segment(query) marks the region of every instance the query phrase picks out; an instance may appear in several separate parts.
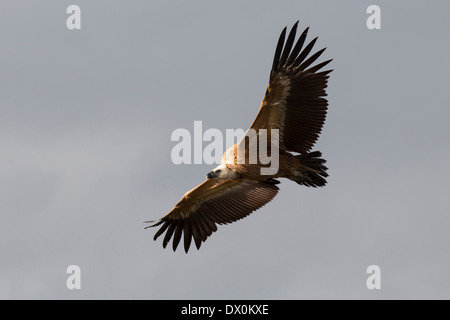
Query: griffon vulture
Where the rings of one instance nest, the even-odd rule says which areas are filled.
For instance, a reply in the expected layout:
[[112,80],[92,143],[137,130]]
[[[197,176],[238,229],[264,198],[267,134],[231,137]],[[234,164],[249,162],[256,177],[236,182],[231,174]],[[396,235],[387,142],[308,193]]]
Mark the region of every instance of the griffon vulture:
[[[156,223],[147,227],[161,226],[154,236],[154,241],[165,232],[163,243],[164,249],[173,237],[172,247],[175,252],[183,233],[184,247],[187,254],[193,239],[197,249],[217,229],[217,225],[228,224],[243,218],[271,201],[279,191],[277,178],[287,178],[301,185],[312,187],[320,187],[326,185],[327,169],[319,151],[310,152],[322,129],[326,116],[328,103],[325,99],[328,75],[333,70],[319,71],[333,59],[311,66],[324,51],[325,47],[308,57],[317,39],[316,37],[303,48],[309,27],[305,29],[294,45],[298,20],[292,28],[286,40],[286,26],[282,31],[277,44],[268,85],[258,113],[250,128],[256,131],[258,135],[265,128],[267,141],[271,139],[271,129],[278,129],[278,171],[271,174],[261,174],[260,169],[268,166],[257,159],[257,163],[250,163],[246,158],[244,163],[236,161],[237,150],[246,138],[225,152],[220,165],[208,174],[206,181],[186,193],[170,212],[164,216]],[[244,144],[245,156],[249,151],[249,144]]]

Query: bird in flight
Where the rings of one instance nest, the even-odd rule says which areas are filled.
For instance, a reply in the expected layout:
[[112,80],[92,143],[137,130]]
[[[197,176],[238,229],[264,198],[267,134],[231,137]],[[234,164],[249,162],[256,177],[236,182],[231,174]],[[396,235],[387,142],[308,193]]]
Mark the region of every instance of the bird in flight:
[[[251,148],[251,136],[246,134],[241,141],[225,151],[220,165],[208,174],[206,180],[198,186],[187,192],[169,213],[164,216],[156,223],[145,228],[160,226],[154,237],[154,241],[164,233],[163,244],[164,249],[173,237],[172,247],[175,252],[183,235],[185,253],[187,253],[193,239],[197,249],[217,229],[217,225],[228,224],[243,218],[270,202],[278,193],[279,178],[287,178],[301,185],[312,187],[321,187],[326,184],[327,168],[320,152],[311,150],[320,135],[326,116],[328,103],[325,97],[328,77],[331,70],[321,71],[332,59],[311,66],[324,51],[324,48],[309,56],[316,42],[317,37],[304,46],[309,28],[305,29],[295,42],[298,20],[293,26],[286,40],[286,26],[282,31],[277,44],[269,79],[269,83],[257,115],[248,132],[256,132],[258,137],[264,136],[267,142],[276,141],[275,146],[269,144],[268,153],[278,151],[278,169],[263,175],[261,169],[268,168],[268,164],[263,162],[257,157],[256,161],[249,161]],[[257,144],[256,149],[260,149],[261,139],[256,139]],[[239,156],[243,156],[244,161],[238,161]]]

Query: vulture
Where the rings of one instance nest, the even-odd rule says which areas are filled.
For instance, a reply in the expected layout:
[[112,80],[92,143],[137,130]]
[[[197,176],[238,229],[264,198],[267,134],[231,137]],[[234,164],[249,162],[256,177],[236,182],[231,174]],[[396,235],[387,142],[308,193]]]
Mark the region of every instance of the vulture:
[[[264,137],[269,153],[278,151],[278,167],[274,170],[262,174],[262,169],[269,166],[257,156],[255,161],[249,161],[250,143],[254,135],[246,134],[241,141],[225,151],[220,165],[208,174],[205,181],[185,194],[170,212],[157,221],[146,221],[153,224],[146,227],[159,227],[154,236],[154,240],[164,234],[162,244],[165,249],[172,239],[172,247],[175,252],[182,237],[186,254],[193,239],[197,250],[216,229],[218,225],[228,224],[243,218],[270,202],[278,193],[279,178],[286,178],[306,187],[323,187],[326,183],[327,167],[320,151],[311,151],[321,132],[326,116],[328,104],[326,90],[330,70],[321,71],[332,59],[320,63],[314,64],[326,48],[310,54],[316,42],[317,37],[304,46],[309,27],[304,30],[295,42],[298,20],[293,26],[286,39],[287,26],[282,30],[276,48],[267,88],[258,113],[248,132],[255,132],[259,138]],[[258,149],[262,139],[256,139]],[[238,161],[241,155],[244,155],[244,161]],[[270,142],[275,141],[275,146]]]

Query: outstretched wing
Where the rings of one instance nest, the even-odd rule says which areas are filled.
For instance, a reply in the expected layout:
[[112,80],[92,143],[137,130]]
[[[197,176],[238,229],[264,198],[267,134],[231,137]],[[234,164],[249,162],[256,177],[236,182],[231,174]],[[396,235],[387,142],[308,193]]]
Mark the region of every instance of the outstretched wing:
[[211,234],[217,230],[216,224],[227,224],[243,218],[264,205],[273,199],[279,190],[276,184],[280,183],[275,179],[270,179],[263,181],[241,180],[226,180],[208,179],[197,187],[186,193],[175,207],[155,224],[148,227],[152,227],[162,225],[154,236],[154,241],[162,234],[166,231],[163,241],[163,247],[165,248],[173,236],[173,250],[175,251],[180,241],[183,232],[184,235],[184,247],[187,254],[193,237],[198,250],[202,244]]
[[251,127],[257,131],[261,129],[279,129],[279,141],[281,150],[305,153],[310,150],[318,138],[325,120],[328,103],[325,99],[328,75],[332,70],[317,72],[332,60],[328,60],[310,67],[323,52],[325,48],[307,58],[318,38],[314,39],[302,50],[308,31],[308,27],[301,35],[293,48],[298,21],[293,26],[285,43],[286,28],[283,29],[278,42],[271,71],[269,83],[258,114]]

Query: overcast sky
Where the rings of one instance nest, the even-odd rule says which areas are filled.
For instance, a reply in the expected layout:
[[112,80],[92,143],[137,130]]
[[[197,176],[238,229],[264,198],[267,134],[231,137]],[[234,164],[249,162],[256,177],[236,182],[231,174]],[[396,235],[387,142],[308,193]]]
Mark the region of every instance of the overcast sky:
[[[450,122],[449,1],[443,1],[178,1],[1,1],[0,23],[0,299],[375,299],[450,298],[450,172]],[[198,185],[215,165],[176,165],[171,162],[172,132],[179,127],[193,130],[194,120],[201,120],[205,129],[248,128],[255,117],[266,88],[278,36],[284,26],[292,26],[299,19],[299,29],[310,27],[308,40],[318,36],[317,49],[328,47],[321,59],[333,59],[328,91],[329,111],[322,135],[315,147],[326,157],[330,175],[326,188],[306,188],[283,180],[280,193],[272,202],[241,221],[221,227],[196,251],[162,249],[161,240],[153,242],[154,229],[145,230],[143,221],[159,219],[171,209],[186,191]],[[366,8],[373,3],[381,7],[381,30],[368,30]],[[81,30],[68,30],[66,7],[76,3],[81,9]],[[381,267],[381,290],[368,290],[366,268],[372,264]],[[68,265],[78,265],[81,270],[81,290],[69,290],[66,285]]]

